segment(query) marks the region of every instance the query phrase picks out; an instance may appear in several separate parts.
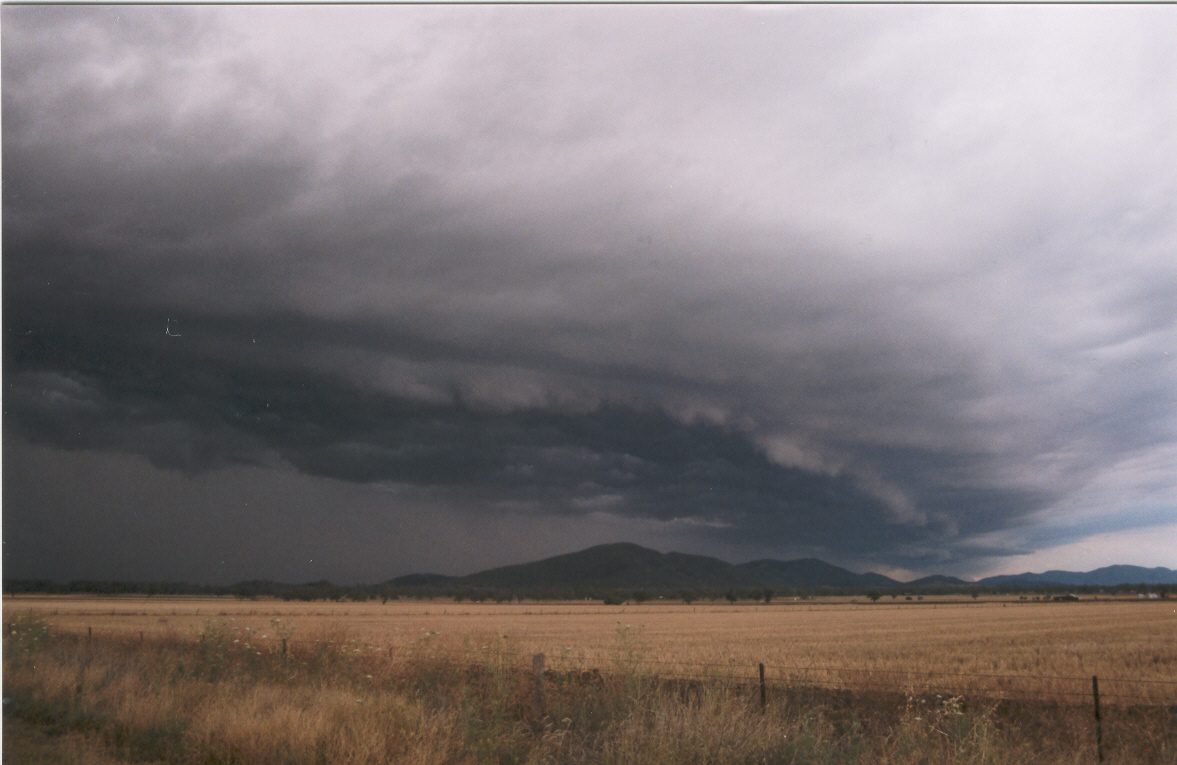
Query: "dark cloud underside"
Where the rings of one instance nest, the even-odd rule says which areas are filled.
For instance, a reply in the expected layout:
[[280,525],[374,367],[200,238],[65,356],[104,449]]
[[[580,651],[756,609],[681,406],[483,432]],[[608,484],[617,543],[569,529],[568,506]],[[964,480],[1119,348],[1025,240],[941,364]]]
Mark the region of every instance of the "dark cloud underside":
[[[54,515],[128,529],[124,560],[153,533],[166,540],[202,521],[240,526],[241,560],[254,532],[273,548],[305,551],[338,514],[335,566],[340,576],[375,576],[384,561],[370,538],[414,531],[410,565],[449,570],[558,551],[614,535],[730,556],[813,554],[853,566],[969,573],[1096,534],[1177,524],[1177,330],[1177,186],[1167,168],[1177,164],[1177,104],[1165,96],[1177,70],[1172,8],[778,8],[540,7],[4,8],[3,23],[5,531],[23,547],[12,573],[78,571],[52,561]],[[104,509],[84,510],[103,460],[136,478],[137,492],[103,489]],[[508,527],[535,540],[471,556],[468,541]],[[230,514],[217,476],[254,500]],[[180,508],[149,524],[144,513],[171,494]],[[263,566],[295,576],[298,566],[276,553]],[[290,501],[286,480],[322,502]],[[200,554],[181,569],[198,579]]]

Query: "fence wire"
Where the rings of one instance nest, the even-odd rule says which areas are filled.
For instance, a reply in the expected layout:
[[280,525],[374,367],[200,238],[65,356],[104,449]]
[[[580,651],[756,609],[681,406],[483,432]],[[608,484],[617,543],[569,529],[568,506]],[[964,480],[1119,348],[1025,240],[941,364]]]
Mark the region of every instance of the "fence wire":
[[[825,691],[923,696],[964,696],[981,699],[1049,702],[1067,700],[1077,704],[1091,700],[1091,676],[1020,673],[969,672],[956,671],[832,665],[765,664],[764,686],[775,691],[813,689]],[[545,668],[553,675],[594,672],[603,678],[624,675],[637,676],[646,680],[682,683],[758,686],[760,682],[758,663],[692,661],[683,659],[597,654],[568,655],[559,651],[545,654]],[[331,649],[403,661],[430,661],[459,669],[505,667],[529,672],[532,653],[501,645],[482,647],[416,643],[404,645],[347,640],[341,641],[268,637],[251,636],[251,648],[262,648],[271,654],[288,651],[293,658],[309,650]],[[1100,676],[1100,700],[1121,705],[1177,706],[1177,679]],[[124,630],[112,630],[103,637],[134,643],[137,637]],[[94,631],[68,633],[75,638],[94,639]],[[141,632],[137,641],[146,640]]]

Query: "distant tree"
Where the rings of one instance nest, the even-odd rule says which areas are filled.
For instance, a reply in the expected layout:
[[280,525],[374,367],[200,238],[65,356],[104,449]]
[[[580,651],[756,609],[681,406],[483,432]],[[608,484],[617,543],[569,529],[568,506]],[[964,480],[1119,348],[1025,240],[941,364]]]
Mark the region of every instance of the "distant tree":
[[867,593],[867,597],[873,602],[877,602],[881,597],[880,593],[873,591]]
[[637,603],[642,603],[650,599],[650,595],[646,591],[642,590],[638,590],[633,592],[631,596],[633,600]]
[[729,589],[725,594],[725,598],[731,603],[737,602],[739,598],[734,589]]
[[690,604],[694,602],[696,598],[695,594],[692,591],[686,590],[680,593],[680,597],[682,601],[686,604]]
[[771,603],[774,592],[770,589],[767,588],[762,591],[761,596],[764,603]]

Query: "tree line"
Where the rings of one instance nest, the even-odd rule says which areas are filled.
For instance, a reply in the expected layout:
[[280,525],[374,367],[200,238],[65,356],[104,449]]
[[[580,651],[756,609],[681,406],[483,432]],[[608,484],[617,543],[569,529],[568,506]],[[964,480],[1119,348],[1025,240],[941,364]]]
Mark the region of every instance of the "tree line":
[[874,589],[834,587],[786,588],[670,588],[616,588],[555,586],[491,587],[443,583],[408,586],[386,583],[362,585],[338,585],[325,580],[298,584],[264,581],[249,581],[226,585],[207,585],[182,582],[143,582],[76,580],[64,583],[41,579],[13,579],[3,581],[6,595],[37,594],[73,594],[163,596],[216,596],[246,599],[273,598],[291,601],[386,601],[404,599],[445,599],[479,603],[490,602],[503,603],[526,600],[593,601],[614,605],[657,601],[700,602],[771,602],[775,600],[808,599],[819,596],[865,596],[873,602],[910,601],[929,595],[956,595],[975,598],[984,595],[1048,596],[1067,593],[1090,596],[1095,595],[1154,594],[1162,598],[1177,597],[1177,585],[1064,586],[1060,585],[977,587],[972,585],[931,587],[915,589],[894,588]]

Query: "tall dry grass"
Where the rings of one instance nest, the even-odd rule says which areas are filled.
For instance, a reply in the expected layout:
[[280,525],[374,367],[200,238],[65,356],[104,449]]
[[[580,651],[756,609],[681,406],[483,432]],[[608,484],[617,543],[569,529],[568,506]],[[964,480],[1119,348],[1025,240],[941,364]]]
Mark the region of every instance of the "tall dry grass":
[[[697,674],[700,664],[711,664],[720,673],[753,673],[758,662],[767,664],[772,679],[790,683],[825,680],[832,684],[882,685],[906,682],[918,685],[916,677],[894,678],[899,671],[1061,677],[1073,679],[1053,684],[1060,697],[1083,693],[1092,673],[1107,681],[1106,693],[1161,702],[1174,695],[1149,683],[1125,683],[1111,679],[1177,681],[1177,602],[1102,601],[1071,603],[1010,602],[893,602],[886,598],[878,604],[788,602],[769,605],[671,604],[607,607],[596,604],[533,603],[494,605],[446,602],[299,603],[202,598],[21,597],[4,601],[7,609],[38,613],[58,630],[100,634],[196,637],[212,619],[252,632],[252,640],[274,646],[280,638],[275,622],[298,644],[338,624],[357,642],[396,652],[419,651],[422,641],[454,653],[478,649],[487,642],[506,640],[523,652],[545,652],[551,665],[592,667],[610,659],[618,630],[625,629],[651,649],[645,655],[651,671]],[[856,670],[828,672],[823,667]],[[1050,683],[1038,682],[1035,693]]]
[[[622,633],[615,637],[610,664],[599,673],[549,673],[538,688],[520,652],[507,641],[480,643],[481,660],[448,655],[426,637],[412,651],[373,652],[338,631],[306,636],[283,654],[272,644],[255,641],[255,634],[213,621],[195,641],[172,636],[143,641],[50,633],[41,619],[25,616],[4,626],[4,728],[20,736],[19,748],[35,730],[41,747],[60,741],[62,763],[152,762],[181,764],[462,763],[1073,763],[1093,761],[1094,738],[1088,709],[1050,704],[1001,704],[956,697],[827,694],[813,689],[775,689],[768,708],[761,710],[756,691],[740,685],[659,680],[641,672],[644,648]],[[1109,762],[1177,763],[1177,730],[1173,709],[1119,709],[1105,721],[1105,745]]]

